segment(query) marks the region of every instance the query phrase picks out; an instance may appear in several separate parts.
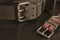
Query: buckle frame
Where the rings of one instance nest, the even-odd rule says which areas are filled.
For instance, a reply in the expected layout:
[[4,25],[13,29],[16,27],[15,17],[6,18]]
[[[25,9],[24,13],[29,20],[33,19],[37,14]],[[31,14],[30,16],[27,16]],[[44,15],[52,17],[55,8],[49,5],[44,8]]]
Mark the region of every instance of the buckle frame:
[[[44,29],[42,33],[41,30],[43,27],[44,26],[42,26],[37,29],[37,33],[38,33],[46,37],[46,38],[50,38],[52,36],[59,25],[59,24],[56,23],[52,21],[51,20],[50,18],[47,22],[46,20],[46,22],[50,23],[50,24],[55,26],[54,30],[51,31],[50,35],[45,34],[48,30],[48,28],[46,28],[45,31]],[[55,18],[59,16],[52,16],[51,18]],[[59,19],[58,18],[58,20],[59,20]],[[60,21],[59,22],[60,24]]]
[[18,21],[21,22],[26,21],[22,19],[24,18],[24,17],[21,12],[25,11],[23,10],[25,9],[20,9],[20,6],[25,5],[29,5],[31,3],[27,2],[22,2],[24,3],[19,3],[18,6]]
[[38,33],[46,37],[46,38],[50,38],[54,33],[54,32],[53,30],[49,36],[46,34],[44,33],[48,31],[48,28],[42,32],[40,30],[42,29],[42,25],[37,31],[37,33]]

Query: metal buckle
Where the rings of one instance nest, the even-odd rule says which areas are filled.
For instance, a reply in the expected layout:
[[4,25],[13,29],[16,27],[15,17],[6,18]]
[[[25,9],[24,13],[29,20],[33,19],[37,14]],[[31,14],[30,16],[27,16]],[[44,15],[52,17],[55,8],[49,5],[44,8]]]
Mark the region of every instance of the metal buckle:
[[46,1],[42,0],[36,3],[37,2],[23,2],[18,4],[18,20],[19,22],[23,22],[29,20],[35,19],[39,17],[41,14],[44,8],[43,5],[44,7],[45,3],[44,4],[42,3]]
[[48,28],[44,28],[41,26],[37,31],[38,33],[46,37],[46,38],[50,38],[54,33],[54,31],[49,31]]
[[24,10],[24,8],[21,9],[22,4],[23,5],[27,5],[31,3],[28,2],[22,2],[24,3],[19,3],[18,6],[18,21],[21,22],[25,21],[24,19],[23,21],[24,15],[22,15],[22,13]]
[[[42,26],[40,28],[37,29],[37,31],[38,33],[46,37],[46,38],[50,38],[54,34],[54,31],[57,29],[58,26],[60,25],[55,22],[52,21],[52,19],[58,17],[58,16],[53,16],[49,20],[45,22],[44,25],[46,22],[49,22],[47,23],[47,27],[45,28]],[[49,32],[49,24],[53,25],[55,27],[54,30],[51,31]],[[59,20],[59,19],[58,19]],[[59,22],[59,21],[58,22]]]

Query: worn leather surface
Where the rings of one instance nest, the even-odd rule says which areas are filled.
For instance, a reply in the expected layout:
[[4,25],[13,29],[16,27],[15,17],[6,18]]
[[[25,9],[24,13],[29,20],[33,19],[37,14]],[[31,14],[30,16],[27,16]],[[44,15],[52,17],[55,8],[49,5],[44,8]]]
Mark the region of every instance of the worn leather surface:
[[[13,2],[16,2],[17,5],[17,0],[1,0],[0,5],[0,12],[1,16],[0,14],[0,19],[4,19],[15,20],[16,19],[16,15],[18,17],[16,14],[18,14],[18,11],[15,10],[17,10],[17,6],[12,5],[14,6],[10,6],[15,3]],[[31,6],[29,6],[25,9],[28,11],[24,14],[23,14],[26,18],[23,20],[27,20],[34,19],[40,16],[41,13],[43,8],[41,7],[43,0],[41,3],[40,0],[35,1],[37,0],[27,0],[23,1],[25,0],[19,0],[23,2],[27,1],[28,3],[28,1],[31,2],[32,2]],[[32,4],[34,3],[37,3],[40,2],[38,6],[36,4]],[[40,6],[40,4],[41,4],[41,5]],[[34,6],[32,6],[32,5],[33,5]],[[37,6],[37,7],[36,8],[36,6]],[[15,7],[16,7],[16,8],[15,9]]]
[[0,19],[7,19],[12,20],[10,19],[14,20],[15,18],[15,7],[13,6],[4,5],[0,5]]
[[[13,20],[0,20],[0,40],[60,40],[60,28],[57,29],[56,33],[50,39],[48,39],[40,35],[38,35],[36,31],[44,23],[45,20],[47,20],[52,15],[47,13],[46,14],[42,14],[38,19],[35,20],[27,21],[22,23],[18,23],[17,21],[13,21]],[[59,9],[60,8],[59,6],[60,4],[58,6],[56,6],[56,9],[58,9],[55,11],[56,13],[54,13],[53,15],[56,15],[56,14],[60,13],[60,9]],[[57,10],[59,10],[57,11]],[[57,13],[57,12],[59,12]],[[1,17],[0,18],[1,18]]]

